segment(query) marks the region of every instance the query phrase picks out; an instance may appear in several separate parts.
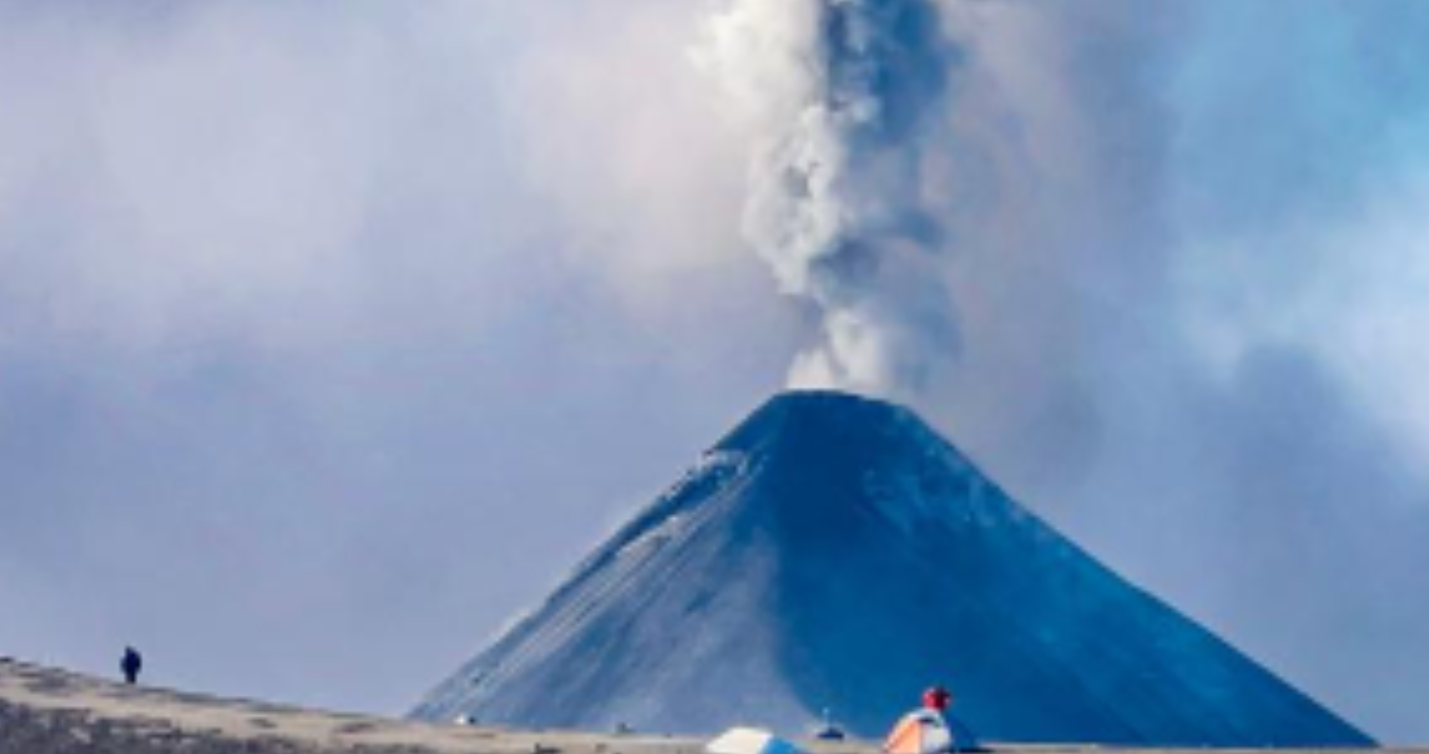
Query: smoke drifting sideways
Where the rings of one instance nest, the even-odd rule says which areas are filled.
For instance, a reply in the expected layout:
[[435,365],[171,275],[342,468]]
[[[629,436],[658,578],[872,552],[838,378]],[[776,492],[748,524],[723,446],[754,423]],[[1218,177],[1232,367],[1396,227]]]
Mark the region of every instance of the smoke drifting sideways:
[[957,50],[943,34],[936,7],[924,0],[797,0],[777,3],[735,0],[710,19],[704,44],[694,51],[695,63],[720,83],[735,119],[750,130],[751,150],[743,231],[748,242],[770,266],[782,292],[805,302],[818,319],[819,342],[798,355],[788,378],[793,387],[831,386],[895,396],[914,395],[931,382],[956,345],[956,323],[948,293],[930,269],[945,237],[934,184],[924,180],[925,148],[946,116],[949,71]]

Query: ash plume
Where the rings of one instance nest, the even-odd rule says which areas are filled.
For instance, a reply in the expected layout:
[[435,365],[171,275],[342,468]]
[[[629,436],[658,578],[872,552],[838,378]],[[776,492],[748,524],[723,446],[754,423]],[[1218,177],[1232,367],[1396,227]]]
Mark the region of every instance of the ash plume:
[[946,103],[947,74],[955,49],[942,33],[937,9],[925,0],[732,0],[710,21],[706,45],[696,53],[697,62],[721,83],[738,116],[751,130],[751,151],[743,225],[744,237],[769,265],[783,293],[805,302],[818,320],[819,341],[797,357],[788,379],[797,386],[832,386],[895,395],[919,392],[956,343],[953,309],[929,258],[938,251],[944,234],[933,211],[936,193],[925,176],[925,149]]

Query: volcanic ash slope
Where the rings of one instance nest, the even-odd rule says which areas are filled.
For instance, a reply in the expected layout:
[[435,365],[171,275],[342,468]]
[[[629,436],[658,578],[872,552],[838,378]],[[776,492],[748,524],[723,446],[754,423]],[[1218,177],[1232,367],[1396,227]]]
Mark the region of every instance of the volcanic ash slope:
[[877,737],[933,682],[952,686],[958,718],[987,739],[1033,742],[1138,743],[1160,745],[1364,745],[1370,739],[1194,622],[1116,575],[1014,501],[908,409],[838,393],[799,392],[776,396],[709,451],[684,478],[589,557],[545,603],[428,695],[412,715],[435,721],[468,714],[485,723],[606,730],[623,723],[642,730],[705,732],[748,721],[799,732],[826,708],[855,733]]

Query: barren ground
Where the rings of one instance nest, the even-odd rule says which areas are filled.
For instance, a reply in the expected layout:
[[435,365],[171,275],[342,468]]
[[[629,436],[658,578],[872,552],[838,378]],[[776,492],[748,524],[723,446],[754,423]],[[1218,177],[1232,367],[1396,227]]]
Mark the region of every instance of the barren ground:
[[[702,754],[703,740],[697,739],[555,731],[519,731],[455,725],[435,725],[360,715],[316,711],[237,699],[226,699],[155,688],[133,687],[60,670],[0,659],[0,754],[358,754]],[[800,742],[816,754],[876,754],[876,743],[852,741],[836,744]],[[1057,754],[1089,751],[1091,747],[1037,747],[1005,745],[995,747],[999,752]]]

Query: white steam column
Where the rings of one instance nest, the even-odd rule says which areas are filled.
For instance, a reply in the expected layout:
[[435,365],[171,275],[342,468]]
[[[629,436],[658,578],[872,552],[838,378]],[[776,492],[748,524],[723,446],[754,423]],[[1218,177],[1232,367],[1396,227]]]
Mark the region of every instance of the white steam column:
[[900,397],[916,393],[957,346],[954,312],[933,260],[947,237],[932,206],[934,189],[924,177],[925,149],[945,122],[947,82],[957,52],[944,33],[938,8],[927,0],[731,0],[711,19],[705,44],[694,54],[698,64],[722,85],[735,116],[750,131],[752,152],[743,230],[749,242],[770,265],[783,292],[806,302],[819,320],[820,341],[800,354],[791,369],[790,384],[801,387],[834,387]]

